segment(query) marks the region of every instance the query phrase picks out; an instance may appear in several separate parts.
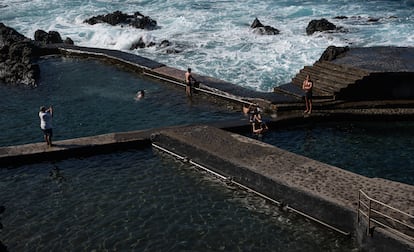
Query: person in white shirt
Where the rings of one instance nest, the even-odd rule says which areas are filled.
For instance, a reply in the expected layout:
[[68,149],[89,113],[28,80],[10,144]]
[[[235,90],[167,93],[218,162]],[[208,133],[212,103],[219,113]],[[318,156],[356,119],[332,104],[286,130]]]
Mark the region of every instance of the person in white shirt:
[[40,127],[43,132],[44,136],[44,138],[48,146],[51,147],[52,145],[52,140],[53,132],[52,127],[53,109],[51,105],[47,110],[46,107],[42,106],[43,107],[40,107],[39,115],[40,121]]

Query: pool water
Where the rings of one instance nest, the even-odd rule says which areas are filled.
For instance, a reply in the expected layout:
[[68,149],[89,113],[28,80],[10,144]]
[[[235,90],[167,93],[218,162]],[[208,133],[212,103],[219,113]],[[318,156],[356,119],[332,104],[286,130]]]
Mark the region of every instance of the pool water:
[[262,139],[263,141],[289,151],[302,155],[369,177],[377,177],[414,185],[414,161],[413,157],[414,149],[414,122],[410,121],[362,121],[358,122],[339,122],[321,123],[309,125],[295,126],[268,132]]
[[[54,140],[59,140],[107,133],[156,128],[166,126],[240,119],[244,119],[241,114],[230,110],[226,107],[211,103],[199,96],[193,98],[191,102],[185,95],[184,89],[180,89],[170,84],[161,83],[98,61],[73,58],[57,57],[40,61],[41,75],[39,86],[33,89],[0,85],[0,108],[1,112],[0,123],[0,146],[16,145],[43,141],[43,134],[40,130],[40,124],[38,115],[39,107],[53,105],[54,109],[53,125],[54,129]],[[138,90],[145,90],[145,99],[137,100],[133,99]]]
[[317,225],[293,214],[283,212],[276,206],[250,193],[230,185],[219,179],[152,149],[117,152],[80,159],[72,159],[51,163],[44,163],[22,166],[16,169],[0,169],[0,188],[2,195],[0,204],[5,206],[6,210],[1,218],[4,228],[0,238],[10,251],[203,251],[350,251],[356,248],[354,241]]

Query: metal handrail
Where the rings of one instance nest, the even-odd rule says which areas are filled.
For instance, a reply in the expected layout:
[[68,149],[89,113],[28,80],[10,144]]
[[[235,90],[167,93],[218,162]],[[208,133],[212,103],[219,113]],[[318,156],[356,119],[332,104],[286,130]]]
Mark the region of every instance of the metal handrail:
[[[171,155],[180,160],[184,162],[189,163],[218,177],[224,180],[234,184],[238,186],[256,194],[274,203],[280,207],[282,207],[283,203],[269,197],[257,191],[234,180],[230,177],[227,177],[216,172],[193,161],[187,157],[177,154],[172,151],[162,147],[158,144],[152,143],[152,146]],[[298,210],[287,205],[285,205],[286,209],[294,212],[318,223],[339,233],[346,236],[350,236],[350,233],[339,229],[323,221]]]
[[[375,227],[372,223],[382,227],[397,235],[410,241],[414,241],[414,236],[403,232],[401,229],[405,229],[410,230],[414,232],[414,226],[408,224],[402,219],[397,219],[386,213],[380,208],[384,209],[384,208],[395,212],[409,219],[414,220],[414,216],[384,203],[369,197],[366,193],[359,189],[358,200],[358,217],[358,224],[363,216],[366,218],[368,223],[367,234],[372,236],[373,228]],[[393,227],[380,220],[381,218],[398,224],[404,227],[399,229],[397,227]],[[378,208],[374,208],[372,203],[378,204]],[[362,196],[366,200],[368,200],[368,204],[362,200]]]
[[[230,95],[222,94],[215,92],[210,91],[202,88],[193,87],[193,89],[205,93],[223,98],[234,101],[244,104],[250,105],[254,105],[257,103],[250,102]],[[164,78],[164,77],[147,72],[144,71],[143,74],[146,75],[165,81],[173,83],[177,85],[184,86],[186,86],[186,84],[181,82],[176,81],[168,78]]]

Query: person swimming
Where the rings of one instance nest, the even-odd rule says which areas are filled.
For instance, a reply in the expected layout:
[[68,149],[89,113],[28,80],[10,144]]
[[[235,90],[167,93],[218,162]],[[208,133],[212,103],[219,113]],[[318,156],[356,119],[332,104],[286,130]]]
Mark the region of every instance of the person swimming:
[[145,94],[145,91],[144,90],[140,90],[136,93],[135,100],[139,100],[143,98],[144,98]]

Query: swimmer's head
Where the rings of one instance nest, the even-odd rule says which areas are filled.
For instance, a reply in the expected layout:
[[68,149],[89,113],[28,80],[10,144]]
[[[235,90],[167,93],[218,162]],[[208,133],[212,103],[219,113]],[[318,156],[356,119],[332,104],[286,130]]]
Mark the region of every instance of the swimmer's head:
[[144,90],[139,90],[136,95],[136,99],[140,99],[144,97],[145,93]]

